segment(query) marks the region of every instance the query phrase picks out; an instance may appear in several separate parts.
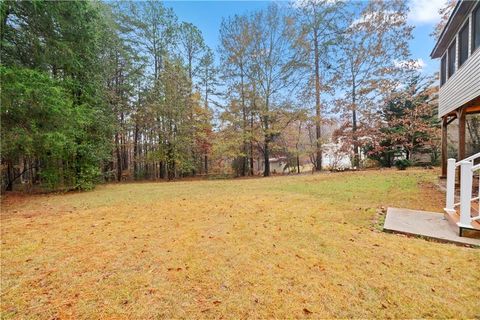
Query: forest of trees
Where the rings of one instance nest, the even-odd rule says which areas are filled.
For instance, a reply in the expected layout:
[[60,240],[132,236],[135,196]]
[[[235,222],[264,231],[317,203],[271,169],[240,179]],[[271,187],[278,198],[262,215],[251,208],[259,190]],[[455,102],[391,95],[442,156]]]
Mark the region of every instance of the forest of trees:
[[1,154],[2,190],[11,190],[20,183],[26,191],[39,187],[46,190],[91,189],[98,183],[107,181],[173,179],[182,177],[230,172],[237,176],[255,175],[254,163],[263,162],[263,176],[271,175],[269,158],[285,154],[291,166],[299,168],[300,158],[308,158],[315,170],[322,170],[323,145],[332,140],[350,157],[354,168],[362,167],[364,158],[374,159],[382,165],[391,166],[398,153],[409,158],[414,151],[429,152],[435,162],[439,145],[439,128],[436,116],[436,83],[434,78],[423,75],[410,55],[408,43],[412,36],[412,27],[407,22],[408,9],[404,0],[358,2],[305,0],[286,4],[270,3],[266,9],[224,18],[220,27],[218,48],[208,48],[201,31],[191,23],[179,21],[172,9],[159,2],[42,1],[1,1]]

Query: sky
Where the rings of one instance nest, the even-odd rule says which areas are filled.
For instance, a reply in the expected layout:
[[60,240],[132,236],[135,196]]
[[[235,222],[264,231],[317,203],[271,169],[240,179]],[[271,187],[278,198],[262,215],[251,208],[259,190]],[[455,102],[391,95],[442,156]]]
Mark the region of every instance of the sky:
[[[165,1],[165,6],[173,8],[180,21],[191,22],[201,30],[207,45],[215,51],[219,43],[219,30],[222,19],[237,14],[241,14],[264,8],[268,5],[269,1]],[[445,3],[445,0],[408,0],[410,10],[409,23],[415,27],[413,34],[413,38],[410,42],[410,47],[413,59],[417,59],[420,66],[425,74],[431,74],[437,71],[439,63],[438,61],[430,59],[429,55],[435,43],[433,38],[429,36],[440,18],[438,11]]]

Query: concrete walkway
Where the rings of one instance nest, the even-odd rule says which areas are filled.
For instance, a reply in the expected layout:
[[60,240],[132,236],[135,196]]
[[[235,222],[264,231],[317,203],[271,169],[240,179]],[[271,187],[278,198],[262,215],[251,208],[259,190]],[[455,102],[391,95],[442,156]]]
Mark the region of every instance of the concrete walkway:
[[448,222],[441,213],[395,208],[388,208],[383,230],[386,231],[395,232],[410,235],[421,236],[430,238],[444,242],[450,242],[462,245],[471,245],[480,246],[480,239],[476,239],[464,237],[459,237],[458,234],[452,226]]

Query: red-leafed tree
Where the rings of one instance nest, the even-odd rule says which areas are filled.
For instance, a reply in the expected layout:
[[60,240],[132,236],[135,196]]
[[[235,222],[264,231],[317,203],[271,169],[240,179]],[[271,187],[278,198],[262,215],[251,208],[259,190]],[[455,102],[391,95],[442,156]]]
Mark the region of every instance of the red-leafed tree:
[[417,74],[409,82],[404,88],[394,93],[384,106],[381,112],[377,130],[375,134],[378,138],[376,142],[369,145],[369,156],[375,158],[388,166],[392,165],[395,156],[403,156],[410,161],[413,152],[428,153],[432,156],[433,163],[438,159],[440,138],[440,128],[438,120],[436,116],[437,108],[438,87],[434,85],[434,78],[424,78]]
[[404,71],[409,69],[413,63],[409,59],[409,51],[408,42],[411,38],[412,27],[407,24],[408,9],[405,2],[400,0],[388,1],[382,1],[372,0],[365,4],[361,4],[361,15],[351,23],[345,35],[343,45],[343,64],[342,74],[344,81],[344,96],[339,101],[338,111],[342,113],[345,120],[343,141],[351,141],[353,152],[353,166],[358,168],[360,164],[360,151],[364,143],[365,132],[372,124],[371,117],[375,115],[375,109],[379,106],[379,102],[399,85],[398,79]]

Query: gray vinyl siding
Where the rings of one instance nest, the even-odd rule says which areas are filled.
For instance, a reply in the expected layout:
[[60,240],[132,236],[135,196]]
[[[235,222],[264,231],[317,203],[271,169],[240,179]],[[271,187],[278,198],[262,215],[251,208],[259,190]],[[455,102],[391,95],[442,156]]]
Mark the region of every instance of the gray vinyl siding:
[[439,118],[458,108],[464,104],[472,100],[480,95],[480,50],[476,50],[467,60],[440,89],[439,96]]
[[[439,92],[439,118],[455,110],[475,98],[480,96],[480,48],[479,48],[469,56],[465,63],[458,69],[458,60],[459,54],[458,49],[458,40],[457,42],[456,63],[455,61],[456,70],[452,76],[446,80],[446,83],[441,86]],[[471,45],[472,37],[472,19],[469,20],[470,28],[469,38]],[[467,16],[471,17],[471,13]]]

